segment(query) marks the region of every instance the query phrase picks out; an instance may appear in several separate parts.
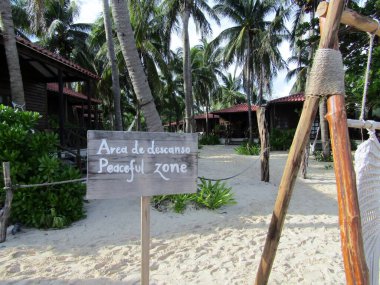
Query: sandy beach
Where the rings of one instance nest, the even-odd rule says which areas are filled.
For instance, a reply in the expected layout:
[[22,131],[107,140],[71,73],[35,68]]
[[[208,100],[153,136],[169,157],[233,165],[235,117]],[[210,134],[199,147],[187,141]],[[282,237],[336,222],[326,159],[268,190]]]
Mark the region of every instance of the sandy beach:
[[[199,176],[210,178],[221,178],[233,175],[250,166],[249,170],[241,175],[226,182],[232,188],[237,204],[214,211],[190,209],[181,214],[151,210],[151,237],[150,284],[253,284],[260,258],[284,166],[287,156],[286,152],[272,152],[270,160],[270,183],[260,182],[260,163],[257,157],[242,156],[234,153],[233,146],[204,146],[200,151],[199,164]],[[93,200],[86,204],[87,217],[68,228],[60,230],[47,230],[25,229],[15,235],[9,234],[5,243],[0,244],[0,284],[140,284],[140,199],[132,198],[123,200]],[[341,253],[335,179],[331,163],[316,162],[311,156],[307,179],[298,178],[270,278],[268,284],[346,284]]]

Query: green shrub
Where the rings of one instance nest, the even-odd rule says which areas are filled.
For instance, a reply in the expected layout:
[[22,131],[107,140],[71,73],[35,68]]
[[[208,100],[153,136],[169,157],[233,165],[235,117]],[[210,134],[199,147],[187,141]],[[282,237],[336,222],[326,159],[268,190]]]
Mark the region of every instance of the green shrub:
[[[39,114],[34,112],[24,112],[0,105],[0,162],[9,161],[11,166],[11,178],[13,184],[33,184],[77,179],[81,177],[79,171],[61,163],[56,154],[57,150],[58,138],[56,134],[40,132],[34,129],[39,118]],[[11,213],[11,222],[18,222],[24,225],[39,228],[62,228],[79,219],[84,218],[83,197],[85,193],[85,186],[79,182],[46,187],[15,189]],[[2,179],[0,179],[0,208],[3,204],[5,196]]]
[[246,142],[235,148],[235,152],[238,154],[245,155],[260,155],[261,151],[261,148],[259,144],[250,144],[247,142]]
[[211,134],[207,135],[205,134],[200,137],[199,142],[200,145],[216,145],[220,143],[219,137],[216,135]]
[[197,204],[206,208],[214,210],[226,205],[237,204],[231,192],[231,187],[227,187],[226,184],[219,181],[217,181],[214,183],[203,178],[202,177],[200,184],[198,184],[198,191],[196,197],[195,195],[195,200]]
[[271,150],[284,151],[289,150],[293,140],[295,132],[295,129],[273,129],[270,135],[270,146]]
[[196,193],[190,194],[162,195],[158,195],[153,197],[151,201],[152,205],[157,209],[163,211],[161,210],[171,209],[177,213],[183,213],[189,204],[193,204],[197,208],[205,208],[209,209],[214,210],[226,205],[237,204],[231,192],[231,188],[226,186],[226,184],[219,181],[214,183],[203,178],[202,178],[200,183],[198,185],[198,189]]
[[331,153],[326,157],[324,157],[323,152],[324,151],[314,151],[314,154],[313,152],[316,161],[323,162],[333,162],[333,157]]

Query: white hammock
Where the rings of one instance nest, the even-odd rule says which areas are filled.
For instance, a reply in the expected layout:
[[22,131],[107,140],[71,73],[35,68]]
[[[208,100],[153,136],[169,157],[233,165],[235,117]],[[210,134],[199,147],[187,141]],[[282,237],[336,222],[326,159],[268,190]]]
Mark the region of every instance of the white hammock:
[[370,277],[370,285],[379,285],[379,269],[380,247],[380,144],[377,138],[374,131],[370,131],[370,136],[368,140],[360,144],[355,154],[355,166],[359,206],[361,214],[362,230],[364,248],[366,260],[368,266]]

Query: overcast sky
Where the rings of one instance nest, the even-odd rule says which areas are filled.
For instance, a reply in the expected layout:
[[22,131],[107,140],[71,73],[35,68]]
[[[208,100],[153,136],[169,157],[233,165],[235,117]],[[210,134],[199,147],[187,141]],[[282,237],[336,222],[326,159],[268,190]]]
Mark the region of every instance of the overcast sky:
[[[86,23],[93,23],[96,18],[101,14],[102,10],[102,0],[79,0],[80,8],[81,9],[79,19],[78,17],[77,22]],[[286,82],[285,78],[287,71],[280,71],[278,76],[274,79],[272,91],[273,92],[272,97],[275,98],[281,97],[288,96],[294,81]],[[190,46],[193,46],[199,43],[200,35],[196,35],[195,27],[192,21],[190,21],[189,29],[190,41]],[[281,45],[280,50],[284,59],[287,60],[291,53],[289,49],[289,43],[285,43]],[[226,21],[225,23],[221,23],[221,27],[215,24],[212,24],[213,33],[213,37],[217,36],[228,24]],[[175,36],[172,42],[172,48],[180,47],[182,43],[179,35]]]

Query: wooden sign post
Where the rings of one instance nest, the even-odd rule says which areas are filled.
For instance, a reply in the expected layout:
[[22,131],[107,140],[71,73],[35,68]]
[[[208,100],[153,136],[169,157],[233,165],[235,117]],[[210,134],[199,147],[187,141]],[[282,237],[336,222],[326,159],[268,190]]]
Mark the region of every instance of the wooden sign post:
[[87,189],[87,199],[116,199],[137,196],[141,196],[141,230],[142,252],[141,285],[149,284],[149,254],[150,234],[149,227],[150,221],[149,202],[150,196],[169,194],[193,193],[197,192],[197,168],[198,134],[137,132],[93,131],[88,131],[87,136],[88,140]]

